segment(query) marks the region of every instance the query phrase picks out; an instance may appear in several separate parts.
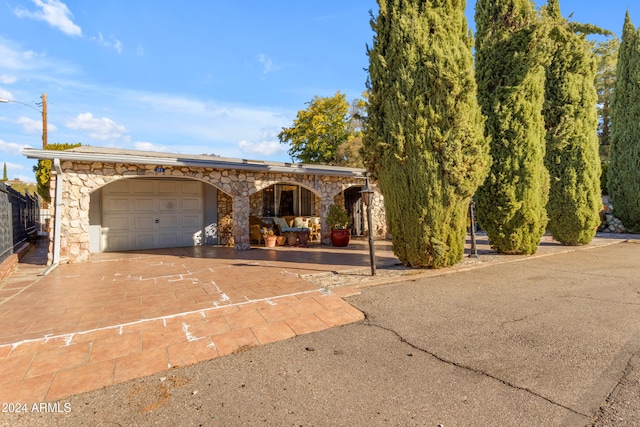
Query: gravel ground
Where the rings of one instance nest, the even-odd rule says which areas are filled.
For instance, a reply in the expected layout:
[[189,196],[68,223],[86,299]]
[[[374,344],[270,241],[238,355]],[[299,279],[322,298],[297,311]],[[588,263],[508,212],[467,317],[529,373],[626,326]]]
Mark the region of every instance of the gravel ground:
[[600,409],[592,424],[593,427],[608,427],[612,426],[621,427],[635,427],[640,426],[640,355],[635,355],[630,361],[620,382]]

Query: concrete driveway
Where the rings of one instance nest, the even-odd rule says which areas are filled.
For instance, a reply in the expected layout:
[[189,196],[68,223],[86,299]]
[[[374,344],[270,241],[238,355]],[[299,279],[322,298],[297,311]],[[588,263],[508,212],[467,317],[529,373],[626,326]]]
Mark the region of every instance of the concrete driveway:
[[[400,277],[399,282],[364,289],[346,300],[366,315],[361,321],[237,352],[233,355],[164,372],[61,400],[61,413],[1,414],[8,426],[54,424],[69,426],[100,425],[284,425],[519,426],[636,426],[640,421],[640,393],[631,387],[640,355],[640,244],[596,241],[593,246],[553,251],[534,257],[499,259],[472,268]],[[613,406],[627,411],[611,412]]]
[[[285,339],[362,319],[362,314],[340,298],[355,292],[347,288],[332,292],[305,280],[301,276],[348,269],[369,264],[368,247],[364,240],[355,238],[347,248],[335,248],[326,246],[262,248],[241,252],[221,247],[200,247],[118,253],[94,254],[90,262],[58,266],[46,276],[39,276],[46,258],[46,242],[42,241],[17,267],[11,276],[0,283],[0,402],[18,401],[29,402],[49,401],[162,371],[230,354],[239,349]],[[390,242],[382,241],[377,244],[379,265],[398,262],[390,251]]]

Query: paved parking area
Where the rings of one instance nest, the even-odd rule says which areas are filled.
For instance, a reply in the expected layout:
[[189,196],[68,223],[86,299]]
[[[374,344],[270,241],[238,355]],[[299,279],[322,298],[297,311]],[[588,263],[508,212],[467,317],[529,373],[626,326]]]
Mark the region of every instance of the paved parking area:
[[[486,236],[478,236],[479,259],[466,257],[458,266],[443,270],[380,269],[374,281],[368,276],[369,257],[367,240],[354,239],[346,249],[329,246],[258,248],[242,252],[220,247],[196,247],[137,252],[95,254],[90,262],[59,266],[45,276],[39,276],[46,260],[46,242],[42,242],[24,258],[9,277],[0,282],[0,401],[34,403],[54,400],[182,366],[242,351],[251,346],[260,345],[357,321],[364,315],[341,298],[357,294],[360,287],[425,276],[446,274],[491,264],[524,260],[531,257],[498,255],[489,248]],[[376,256],[378,267],[397,263],[389,241],[376,241]],[[559,244],[544,235],[536,257],[576,250]],[[626,239],[638,239],[638,235],[598,234],[589,247],[605,246]]]
[[[44,268],[46,242],[42,241],[15,269],[12,275],[0,283],[0,402],[38,402],[56,400],[67,396],[240,351],[249,346],[264,344],[363,319],[363,314],[341,298],[358,292],[345,287],[329,291],[302,279],[301,275],[346,270],[370,265],[366,240],[354,240],[347,249],[322,246],[306,248],[258,248],[243,252],[221,247],[196,247],[136,252],[95,254],[90,262],[59,266],[45,276],[37,276]],[[396,262],[388,241],[377,242],[377,259],[379,264]]]

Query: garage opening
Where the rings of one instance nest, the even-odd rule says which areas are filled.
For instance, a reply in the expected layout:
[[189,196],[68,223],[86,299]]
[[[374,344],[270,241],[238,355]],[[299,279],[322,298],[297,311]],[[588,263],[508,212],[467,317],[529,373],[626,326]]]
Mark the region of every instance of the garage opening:
[[109,184],[91,194],[90,207],[90,245],[92,253],[103,252],[195,246],[217,244],[216,228],[218,217],[218,191],[215,187],[196,180],[169,178],[126,178]]

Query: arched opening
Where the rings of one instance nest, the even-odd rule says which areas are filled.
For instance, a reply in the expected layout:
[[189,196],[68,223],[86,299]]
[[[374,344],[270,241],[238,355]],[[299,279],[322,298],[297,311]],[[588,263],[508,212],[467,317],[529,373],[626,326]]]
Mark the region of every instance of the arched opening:
[[219,244],[217,230],[218,218],[226,214],[228,209],[224,193],[213,186],[202,181],[188,178],[160,177],[134,177],[115,180],[90,193],[89,219],[89,240],[91,253],[207,245]]
[[351,187],[345,190],[344,191],[344,202],[345,208],[351,219],[351,235],[356,236],[360,236],[364,235],[365,229],[365,220],[364,222],[365,209],[361,194],[360,192],[363,187]]
[[265,228],[272,229],[277,235],[284,235],[283,229],[296,228],[296,219],[303,221],[297,226],[310,229],[312,240],[320,241],[320,198],[315,192],[296,182],[277,182],[250,195],[250,216],[249,220],[250,232],[250,241],[255,244],[261,242],[261,236],[260,231]]

